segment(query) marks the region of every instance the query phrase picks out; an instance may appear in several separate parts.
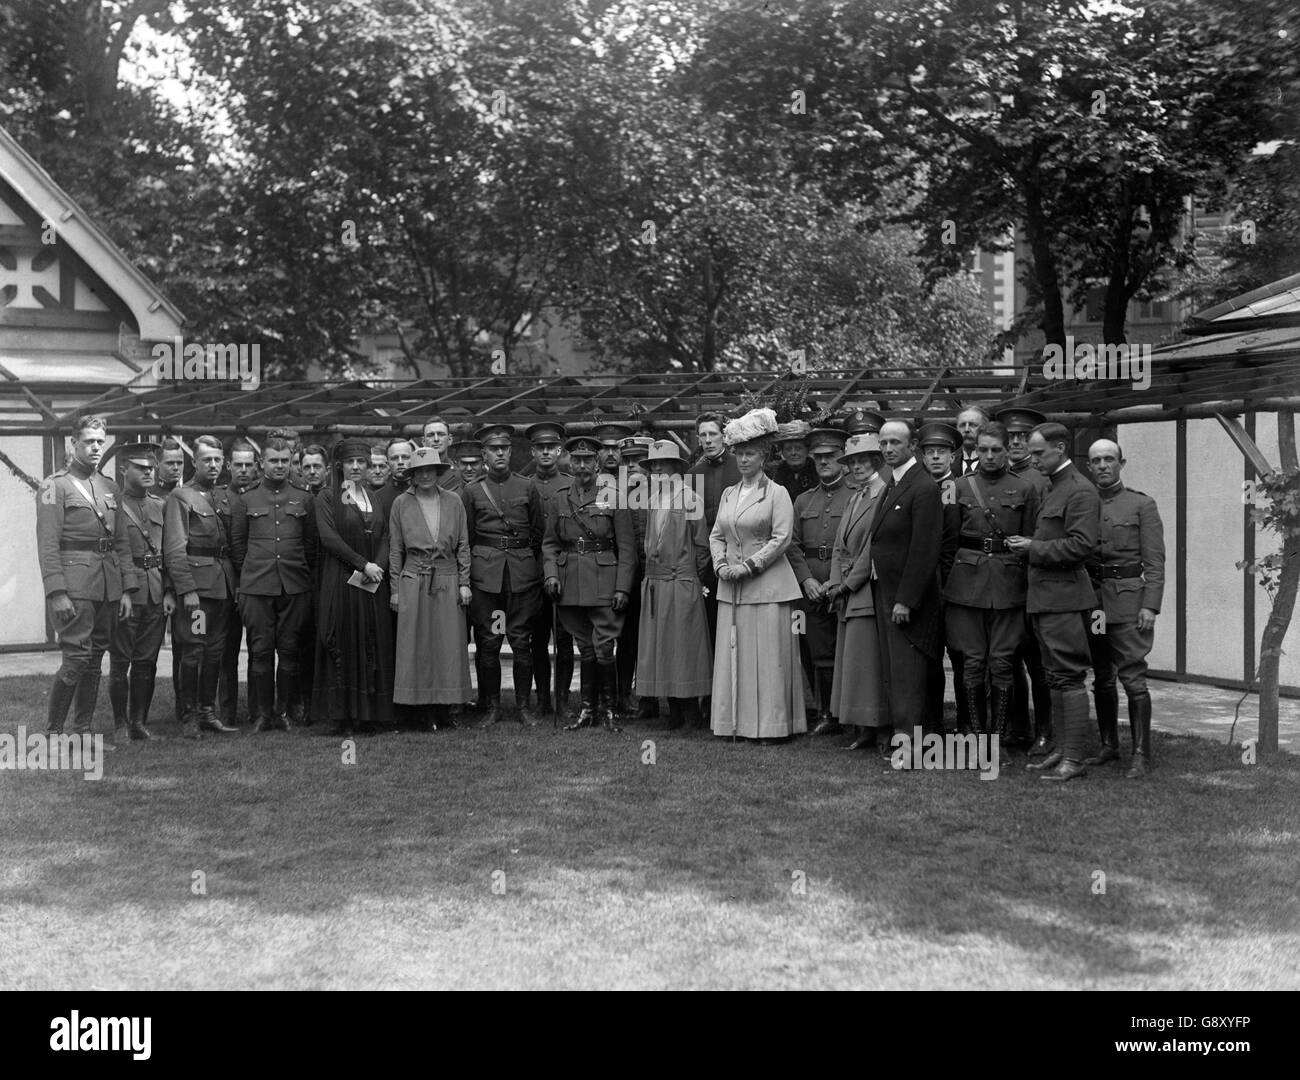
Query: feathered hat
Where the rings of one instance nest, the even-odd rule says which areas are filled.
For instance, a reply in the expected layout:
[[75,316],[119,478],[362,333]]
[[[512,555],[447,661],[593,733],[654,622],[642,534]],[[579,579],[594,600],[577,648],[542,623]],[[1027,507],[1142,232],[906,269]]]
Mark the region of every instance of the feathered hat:
[[777,434],[777,424],[775,413],[771,408],[761,408],[751,410],[739,418],[728,422],[723,431],[724,442],[730,447]]

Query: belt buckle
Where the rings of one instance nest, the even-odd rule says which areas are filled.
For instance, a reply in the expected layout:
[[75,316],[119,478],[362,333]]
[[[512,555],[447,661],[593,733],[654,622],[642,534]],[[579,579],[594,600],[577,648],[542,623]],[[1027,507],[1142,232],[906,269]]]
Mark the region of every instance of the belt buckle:
[[114,549],[114,542],[112,538],[106,537],[102,537],[98,539],[96,549],[98,553],[111,553]]
[[821,561],[827,561],[830,556],[827,545],[823,544],[818,546],[818,559]]
[[503,536],[498,538],[498,546],[500,550],[504,551],[508,549],[508,538]]
[[585,555],[586,551],[586,539],[583,537],[579,537],[575,542],[575,548],[576,552],[581,555]]
[[982,549],[984,554],[993,554],[993,549],[992,545],[994,538],[990,536],[986,536],[982,538]]

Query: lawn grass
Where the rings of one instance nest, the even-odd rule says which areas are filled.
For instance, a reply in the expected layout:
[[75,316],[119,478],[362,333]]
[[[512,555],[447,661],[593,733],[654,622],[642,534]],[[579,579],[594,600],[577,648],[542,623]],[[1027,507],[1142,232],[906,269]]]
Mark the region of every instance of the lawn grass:
[[[99,783],[72,774],[0,772],[0,987],[25,989],[490,987],[797,988],[1239,988],[1300,986],[1300,800],[1300,761],[1288,754],[1247,767],[1237,751],[1189,737],[1155,735],[1156,771],[1147,783],[1128,782],[1112,765],[1070,785],[1046,785],[1017,768],[988,783],[973,774],[895,773],[825,737],[771,747],[630,727],[623,734],[499,728],[358,738],[355,765],[343,765],[339,741],[300,732],[181,741],[170,719],[170,686],[160,682],[151,728],[172,739],[111,754]],[[0,731],[42,728],[48,677],[0,679]],[[643,764],[642,740],[654,739],[656,764]],[[206,896],[192,892],[193,871],[206,875]]]

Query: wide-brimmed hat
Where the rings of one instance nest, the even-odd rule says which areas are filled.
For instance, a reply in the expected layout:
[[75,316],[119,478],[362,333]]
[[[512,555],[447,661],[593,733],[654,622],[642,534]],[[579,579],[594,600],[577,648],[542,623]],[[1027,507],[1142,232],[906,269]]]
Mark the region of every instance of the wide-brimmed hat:
[[670,439],[653,441],[644,463],[649,464],[656,461],[669,461],[684,468],[689,463],[676,442]]
[[408,467],[409,473],[421,468],[431,467],[436,468],[439,472],[443,472],[450,467],[450,461],[443,458],[435,448],[429,447],[418,447],[412,454]]
[[837,460],[842,464],[847,463],[852,458],[865,453],[880,452],[880,444],[878,436],[871,431],[849,437],[844,448],[844,452]]

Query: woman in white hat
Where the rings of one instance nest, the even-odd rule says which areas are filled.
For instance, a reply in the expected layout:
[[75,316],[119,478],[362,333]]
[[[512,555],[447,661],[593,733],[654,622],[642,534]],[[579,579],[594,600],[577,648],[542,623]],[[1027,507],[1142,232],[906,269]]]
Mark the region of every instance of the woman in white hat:
[[859,490],[846,507],[833,547],[827,596],[839,616],[830,713],[839,717],[841,725],[856,727],[856,736],[846,749],[860,749],[874,744],[887,753],[891,724],[883,681],[872,592],[870,530],[878,500],[886,485],[878,472],[882,462],[878,438],[873,432],[851,436],[839,461],[847,466]]
[[717,575],[719,609],[715,650],[712,707],[712,729],[715,735],[745,737],[767,742],[807,731],[796,636],[792,631],[793,605],[803,594],[784,554],[793,537],[793,505],[785,488],[763,475],[763,462],[778,428],[772,409],[757,409],[726,425],[723,438],[734,453],[741,481],[723,491],[710,540],[713,565]]
[[698,698],[711,694],[712,668],[707,650],[700,646],[708,641],[708,625],[700,576],[710,567],[709,537],[702,494],[698,496],[682,475],[688,463],[675,441],[663,439],[652,444],[644,463],[651,475],[645,533],[645,568],[642,582],[636,670],[637,692],[644,699],[669,699],[669,729],[703,727]]
[[397,615],[394,703],[430,707],[425,717],[425,730],[436,730],[439,725],[452,726],[446,706],[466,701],[471,691],[465,610],[470,601],[470,552],[465,508],[460,496],[439,486],[451,463],[434,447],[419,447],[412,454],[409,469],[412,489],[395,497],[390,513],[389,569],[392,586],[391,605]]

